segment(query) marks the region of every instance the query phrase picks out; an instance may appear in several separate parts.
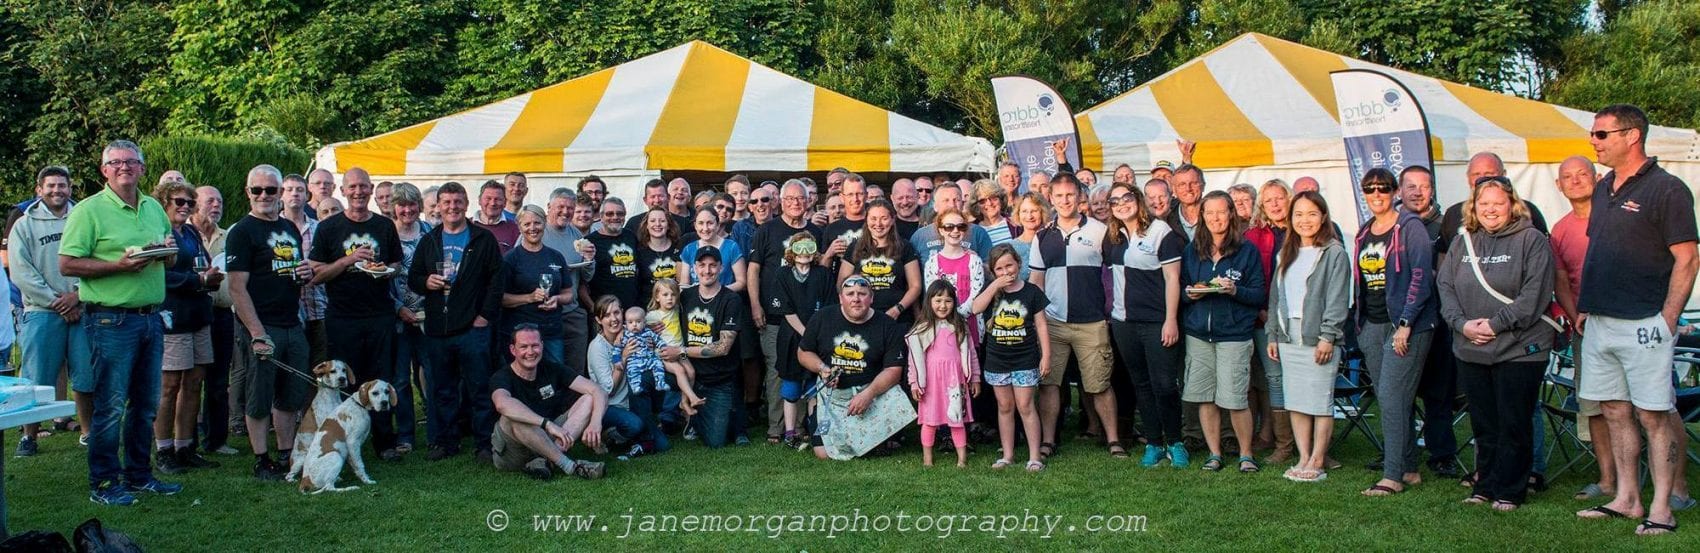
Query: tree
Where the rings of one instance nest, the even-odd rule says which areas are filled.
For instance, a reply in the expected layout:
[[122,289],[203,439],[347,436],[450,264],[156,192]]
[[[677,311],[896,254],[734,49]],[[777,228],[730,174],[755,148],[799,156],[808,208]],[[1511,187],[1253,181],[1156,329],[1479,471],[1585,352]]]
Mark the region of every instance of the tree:
[[1643,107],[1654,124],[1690,128],[1700,128],[1700,61],[1700,8],[1684,0],[1650,0],[1638,3],[1622,12],[1601,31],[1578,36],[1564,45],[1565,72],[1548,88],[1548,96],[1552,101],[1586,110],[1596,110],[1609,104],[1630,103]]
[[46,87],[35,70],[27,64],[27,29],[15,21],[8,10],[0,9],[0,197],[9,201],[30,195],[34,172],[25,162],[27,154],[24,146],[31,122],[39,115],[42,105],[46,100]]

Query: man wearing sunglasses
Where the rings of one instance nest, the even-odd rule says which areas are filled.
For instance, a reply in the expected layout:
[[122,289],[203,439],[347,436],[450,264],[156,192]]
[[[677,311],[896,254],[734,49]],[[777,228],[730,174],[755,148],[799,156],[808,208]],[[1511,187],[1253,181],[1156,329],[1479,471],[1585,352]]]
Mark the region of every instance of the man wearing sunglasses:
[[[182,491],[180,485],[161,482],[153,477],[150,462],[153,439],[152,428],[160,394],[164,328],[156,308],[164,301],[164,268],[174,262],[174,257],[148,258],[133,255],[140,248],[162,244],[172,246],[169,221],[160,203],[138,191],[138,183],[145,170],[141,149],[132,142],[121,140],[108,144],[102,153],[101,171],[108,185],[71,212],[65,224],[58,261],[61,274],[81,279],[79,291],[84,313],[80,319],[93,346],[94,402],[88,455],[90,498],[94,503],[125,506],[136,503],[133,490],[168,495]],[[120,438],[125,459],[120,461]]]
[[930,219],[932,215],[931,208],[933,193],[937,184],[930,177],[924,176],[919,176],[914,179],[914,186],[916,194],[916,201],[919,207],[918,212],[918,216],[923,220]]
[[[1582,269],[1577,328],[1586,334],[1579,357],[1579,398],[1600,402],[1611,436],[1616,473],[1615,497],[1607,504],[1577,513],[1584,518],[1645,518],[1636,532],[1641,535],[1674,533],[1677,529],[1671,506],[1673,486],[1683,473],[1684,441],[1671,372],[1678,318],[1690,297],[1700,259],[1696,253],[1697,236],[1692,192],[1684,182],[1667,172],[1645,152],[1649,124],[1643,110],[1631,105],[1612,105],[1595,114],[1590,141],[1600,163],[1612,169],[1594,189],[1589,225],[1589,244]],[[1641,429],[1647,434],[1647,458],[1654,490],[1649,508],[1642,510],[1638,470]]]
[[[1491,152],[1481,152],[1472,156],[1467,166],[1466,182],[1470,183],[1472,188],[1485,182],[1489,178],[1505,178],[1506,170],[1503,162],[1499,156]],[[1442,218],[1439,239],[1435,246],[1437,255],[1444,256],[1450,246],[1453,237],[1457,236],[1463,221],[1463,202],[1458,202],[1449,207]],[[1523,202],[1530,215],[1532,225],[1543,233],[1548,233],[1548,227],[1543,215],[1534,205],[1524,198]]]

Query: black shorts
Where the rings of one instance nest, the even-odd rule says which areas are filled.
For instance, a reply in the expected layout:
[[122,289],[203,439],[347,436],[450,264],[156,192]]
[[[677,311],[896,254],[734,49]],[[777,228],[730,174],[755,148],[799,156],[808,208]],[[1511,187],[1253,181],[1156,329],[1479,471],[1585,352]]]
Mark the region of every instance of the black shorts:
[[[275,344],[272,361],[259,361],[253,352],[252,339],[244,328],[237,331],[238,352],[250,367],[245,385],[247,392],[246,415],[258,419],[271,417],[271,411],[298,412],[305,408],[313,388],[309,362],[309,348],[304,327],[281,328],[266,326],[265,331]],[[302,372],[295,374],[279,365],[279,362]]]

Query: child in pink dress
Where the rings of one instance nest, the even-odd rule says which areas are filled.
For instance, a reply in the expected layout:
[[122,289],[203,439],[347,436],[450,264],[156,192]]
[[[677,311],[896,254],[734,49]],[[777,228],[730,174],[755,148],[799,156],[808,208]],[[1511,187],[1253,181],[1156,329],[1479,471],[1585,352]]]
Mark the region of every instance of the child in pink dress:
[[942,279],[928,285],[913,329],[906,337],[910,363],[908,378],[912,396],[918,404],[917,415],[922,428],[921,439],[924,450],[923,465],[932,466],[937,429],[941,426],[949,427],[958,458],[957,467],[965,467],[967,460],[967,439],[966,424],[972,421],[970,398],[977,396],[980,377],[973,338],[962,315],[958,311],[958,297],[954,286]]

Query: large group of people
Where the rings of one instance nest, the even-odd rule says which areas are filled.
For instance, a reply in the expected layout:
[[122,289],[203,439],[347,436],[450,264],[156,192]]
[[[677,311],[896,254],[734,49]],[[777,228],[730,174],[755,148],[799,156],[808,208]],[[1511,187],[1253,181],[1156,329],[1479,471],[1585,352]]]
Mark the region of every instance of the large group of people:
[[[1319,482],[1341,464],[1329,455],[1342,360],[1360,356],[1377,401],[1384,452],[1364,496],[1391,496],[1421,482],[1422,449],[1432,473],[1470,486],[1465,502],[1514,511],[1539,486],[1537,396],[1555,352],[1574,359],[1583,413],[1600,457],[1600,477],[1576,498],[1610,498],[1580,518],[1641,517],[1641,534],[1675,531],[1674,511],[1694,505],[1682,480],[1683,434],[1670,373],[1674,346],[1698,264],[1692,193],[1645,154],[1646,115],[1622,104],[1598,112],[1590,137],[1606,175],[1581,156],[1565,161],[1556,186],[1573,207],[1553,228],[1517,192],[1496,155],[1481,152],[1468,164],[1469,198],[1440,210],[1430,168],[1371,169],[1356,184],[1370,216],[1345,237],[1332,209],[1311,177],[1208,191],[1186,141],[1181,164],[1158,163],[1140,183],[1134,167],[1116,166],[1105,184],[1092,169],[1022,172],[1011,162],[980,182],[936,174],[896,179],[883,188],[844,168],[828,173],[823,188],[807,177],[755,183],[740,175],[695,196],[683,178],[646,184],[641,207],[627,205],[595,176],[550,192],[546,206],[527,205],[528,176],[515,173],[477,185],[376,182],[362,169],[289,176],[266,164],[252,168],[242,189],[250,212],[225,230],[219,191],[168,170],[150,196],[139,187],[146,165],[135,143],[114,141],[102,152],[102,191],[73,203],[68,170],[46,167],[10,224],[8,270],[20,294],[24,375],[50,385],[66,374],[88,449],[92,500],[127,506],[142,492],[173,494],[182,486],[154,478],[218,465],[206,455],[235,455],[229,436],[247,436],[257,479],[281,480],[313,382],[301,369],[332,359],[352,367],[355,381],[386,380],[398,391],[398,410],[374,414],[372,450],[390,462],[422,449],[433,462],[473,449],[480,462],[533,476],[599,478],[607,468],[576,451],[628,459],[667,452],[676,439],[699,440],[707,448],[749,444],[752,435],[831,459],[892,453],[908,439],[900,429],[918,418],[925,465],[943,427],[964,467],[974,441],[996,449],[995,469],[1015,465],[1022,444],[1025,470],[1041,471],[1060,448],[1074,395],[1081,428],[1113,456],[1155,466],[1253,472],[1278,463],[1293,482]],[[1476,470],[1462,471],[1450,420],[1458,388],[1468,400]],[[1654,497],[1643,505],[1636,466],[1644,431]],[[27,427],[17,455],[35,455],[39,427]],[[427,423],[423,443],[416,441],[415,388]],[[1427,410],[1419,448],[1415,401]]]

